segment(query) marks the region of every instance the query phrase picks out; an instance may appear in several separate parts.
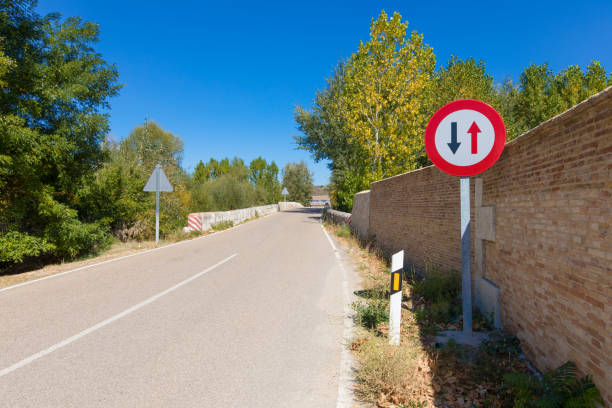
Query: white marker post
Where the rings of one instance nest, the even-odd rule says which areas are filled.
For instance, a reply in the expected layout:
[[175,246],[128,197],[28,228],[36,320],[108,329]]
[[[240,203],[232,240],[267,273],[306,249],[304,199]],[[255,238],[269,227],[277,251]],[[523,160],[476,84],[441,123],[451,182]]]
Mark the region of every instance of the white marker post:
[[155,167],[143,190],[143,191],[152,192],[154,191],[156,194],[156,226],[155,241],[158,245],[159,237],[159,193],[163,191],[166,192],[172,192],[173,190],[171,185],[160,164],[155,166]]
[[401,310],[402,300],[402,285],[403,277],[402,277],[404,257],[404,250],[392,255],[391,277],[390,290],[390,302],[389,325],[389,343],[392,345],[400,345]]
[[284,202],[286,202],[286,198],[289,193],[286,187],[284,188],[283,189],[281,193],[284,199]]

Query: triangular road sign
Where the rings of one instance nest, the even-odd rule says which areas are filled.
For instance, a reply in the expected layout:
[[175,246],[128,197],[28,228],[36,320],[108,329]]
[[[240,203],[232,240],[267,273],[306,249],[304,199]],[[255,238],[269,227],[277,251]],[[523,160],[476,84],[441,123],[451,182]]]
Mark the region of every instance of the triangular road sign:
[[155,166],[155,167],[143,190],[143,191],[156,192],[154,191],[167,192],[172,192],[173,188],[170,183],[162,168],[160,164]]
[[281,193],[283,195],[288,195],[289,193],[286,187],[284,188],[283,189]]

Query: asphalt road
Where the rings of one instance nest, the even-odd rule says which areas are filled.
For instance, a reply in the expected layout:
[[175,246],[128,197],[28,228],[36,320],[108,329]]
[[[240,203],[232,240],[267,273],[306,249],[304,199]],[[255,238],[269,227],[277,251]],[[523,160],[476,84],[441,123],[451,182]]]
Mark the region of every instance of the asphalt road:
[[304,209],[275,214],[220,233],[0,292],[0,407],[336,407],[342,350],[345,309],[343,286],[347,272],[354,279],[351,271],[342,267],[319,223],[319,213]]

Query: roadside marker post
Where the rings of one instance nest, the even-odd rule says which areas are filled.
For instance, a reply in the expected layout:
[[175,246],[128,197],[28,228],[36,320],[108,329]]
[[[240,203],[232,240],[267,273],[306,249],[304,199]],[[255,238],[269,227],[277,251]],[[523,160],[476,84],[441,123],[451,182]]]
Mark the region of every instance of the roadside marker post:
[[401,314],[402,294],[403,269],[404,255],[404,250],[392,255],[392,260],[390,286],[390,302],[389,325],[389,343],[392,345],[400,345],[400,339]]
[[281,193],[284,199],[284,202],[286,202],[286,198],[289,193],[286,187],[284,188],[283,189]]
[[462,283],[463,334],[468,339],[472,338],[471,260],[470,217],[470,177],[485,171],[497,161],[503,151],[506,141],[506,130],[503,120],[497,111],[489,105],[481,101],[469,99],[452,101],[437,111],[429,121],[425,134],[425,145],[427,153],[433,164],[446,173],[460,177],[460,214],[461,236]]
[[159,193],[163,191],[164,192],[172,192],[173,188],[163,170],[161,164],[157,164],[154,169],[151,175],[143,189],[143,191],[152,192],[154,191],[156,194],[156,224],[155,241],[158,245],[159,237]]

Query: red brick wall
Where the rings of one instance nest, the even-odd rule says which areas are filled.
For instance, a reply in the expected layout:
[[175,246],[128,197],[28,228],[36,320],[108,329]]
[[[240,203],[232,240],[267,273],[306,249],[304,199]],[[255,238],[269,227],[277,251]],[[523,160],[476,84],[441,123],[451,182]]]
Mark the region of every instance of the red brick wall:
[[[612,405],[612,87],[548,121],[507,144],[499,162],[478,177],[483,177],[483,206],[495,206],[495,242],[485,241],[485,276],[499,287],[503,326],[518,336],[528,357],[542,370],[553,368],[568,360],[575,361],[581,370],[592,375],[608,406]],[[432,167],[423,169],[372,183],[370,197],[370,229],[380,247],[389,252],[404,248],[407,261],[421,268],[428,263],[447,269],[460,270],[459,180]]]

